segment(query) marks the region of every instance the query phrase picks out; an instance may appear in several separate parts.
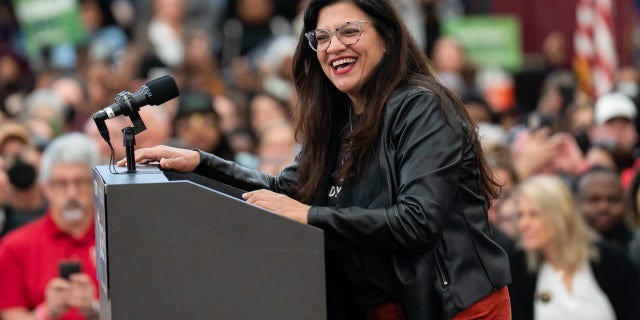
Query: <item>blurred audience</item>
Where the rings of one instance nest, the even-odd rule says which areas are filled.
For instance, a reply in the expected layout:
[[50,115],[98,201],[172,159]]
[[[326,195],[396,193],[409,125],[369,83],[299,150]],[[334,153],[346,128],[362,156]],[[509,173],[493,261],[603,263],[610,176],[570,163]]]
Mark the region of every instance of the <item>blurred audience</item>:
[[293,128],[288,121],[279,122],[273,123],[263,129],[258,139],[257,155],[260,164],[258,169],[263,172],[276,175],[287,166],[293,163],[298,150],[298,146],[295,139],[295,133]]
[[40,154],[33,143],[29,132],[27,128],[16,123],[6,123],[0,130],[0,156],[3,160],[3,173],[7,179],[5,199],[0,204],[4,213],[4,219],[3,226],[0,230],[0,237],[8,232],[21,226],[43,215],[47,205],[45,198],[36,182],[40,159]]
[[540,175],[523,182],[517,189],[518,227],[521,250],[514,253],[510,258],[513,281],[509,288],[511,299],[513,319],[544,319],[548,320],[561,319],[638,319],[640,315],[640,306],[637,302],[637,295],[640,290],[640,282],[637,271],[624,252],[597,240],[579,215],[570,189],[559,177],[547,175]]
[[19,115],[19,121],[29,128],[33,134],[38,140],[49,141],[66,131],[66,121],[67,107],[62,97],[50,89],[43,88],[32,92],[25,99],[24,106]]
[[127,47],[128,39],[124,31],[120,26],[116,25],[116,21],[109,7],[109,3],[101,0],[79,0],[80,10],[80,16],[82,24],[88,34],[87,55],[89,60],[96,60],[111,61]]
[[59,96],[65,102],[65,115],[66,131],[81,131],[85,122],[91,115],[93,111],[87,103],[89,100],[89,93],[84,79],[74,75],[63,75],[54,80],[50,86],[51,90]]
[[183,65],[185,54],[185,47],[183,37],[185,30],[185,0],[153,0],[153,14],[149,23],[147,31],[147,36],[151,46],[152,52],[165,66],[177,68]]
[[537,128],[527,129],[517,135],[511,147],[511,155],[514,168],[518,175],[519,179],[523,180],[537,174],[552,174],[565,175],[569,177],[573,177],[579,174],[589,166],[581,150],[573,136],[564,132],[554,132],[554,128],[545,126]]
[[181,70],[185,77],[182,90],[187,91],[196,91],[207,92],[215,96],[226,93],[227,87],[220,75],[214,54],[213,46],[206,30],[192,30],[187,38],[184,50],[185,59]]
[[616,74],[616,91],[624,94],[630,98],[637,106],[640,101],[640,71],[636,67],[632,66],[622,66]]
[[474,85],[472,77],[466,77],[467,65],[466,55],[462,46],[459,41],[452,37],[441,37],[435,42],[432,56],[434,66],[441,81],[450,89],[461,97],[472,96],[477,90]]
[[214,109],[220,118],[220,128],[225,135],[230,135],[235,131],[246,126],[243,120],[244,114],[239,108],[237,104],[230,98],[225,95],[216,95],[214,99]]
[[4,232],[6,221],[6,217],[5,206],[8,200],[9,194],[9,183],[8,176],[5,169],[5,163],[4,159],[0,156],[0,238]]
[[617,172],[608,168],[602,167],[592,167],[578,178],[575,183],[577,204],[580,212],[588,224],[603,238],[621,247],[623,250],[628,251],[628,246],[633,237],[633,232],[626,218],[629,214],[626,200],[624,196],[624,191],[620,183],[619,176]]
[[628,249],[630,257],[640,271],[640,196],[640,171],[636,171],[629,188],[627,194],[631,208],[629,211],[628,219],[630,227],[634,230],[632,240],[628,244]]
[[9,121],[5,121],[0,129],[0,156],[6,158],[15,156],[27,147],[32,145],[31,133],[25,126],[15,122]]
[[11,96],[17,97],[28,93],[33,87],[35,79],[27,59],[19,54],[16,50],[5,46],[0,46],[0,104],[4,113],[12,117],[16,116],[19,108],[11,108],[11,105],[7,99]]
[[613,170],[618,170],[615,160],[611,152],[610,147],[604,144],[599,143],[595,143],[590,146],[585,155],[585,158],[589,164],[589,166],[597,166],[609,168]]
[[164,144],[170,144],[170,141],[172,133],[172,122],[170,116],[166,110],[160,107],[151,107],[149,108],[142,108],[139,113],[146,126],[146,130],[140,133],[135,136],[136,143],[135,148],[144,148]]
[[[96,277],[95,240],[93,220],[93,196],[91,168],[99,163],[97,148],[91,139],[79,133],[72,133],[58,138],[49,145],[43,154],[39,179],[40,185],[50,204],[46,214],[42,217],[6,235],[0,243],[0,318],[6,320],[29,319],[99,319],[97,281]],[[80,264],[80,272],[71,274],[68,279],[62,278],[59,269],[60,263],[74,261]]]
[[638,141],[638,134],[635,127],[635,121],[637,114],[637,110],[634,104],[626,95],[619,93],[611,93],[601,96],[596,102],[594,112],[595,125],[591,131],[591,142],[595,144],[600,144],[608,147],[613,156],[615,162],[618,169],[622,170],[632,166],[634,162],[636,148]]
[[177,143],[182,146],[187,146],[209,152],[229,160],[233,159],[233,154],[226,137],[222,132],[220,126],[220,119],[213,106],[213,99],[211,95],[206,93],[197,93],[183,93],[180,97],[180,103],[179,108],[173,122]]
[[517,230],[519,213],[518,212],[516,199],[512,194],[508,194],[502,197],[497,205],[496,212],[496,224],[497,228],[512,240],[516,240],[518,232]]
[[259,93],[253,97],[249,103],[249,108],[248,112],[249,120],[248,122],[251,130],[256,137],[260,136],[265,129],[267,127],[275,123],[286,121],[290,121],[290,115],[285,103],[270,94],[264,93]]
[[628,200],[630,205],[630,215],[628,220],[632,228],[638,232],[638,228],[640,227],[640,170],[637,170],[634,175],[627,191]]
[[32,147],[25,147],[18,153],[6,159],[6,171],[9,182],[8,197],[6,202],[3,207],[5,214],[5,222],[4,227],[0,233],[1,236],[42,216],[45,212],[48,205],[47,201],[40,187],[36,182],[40,163],[40,153]]

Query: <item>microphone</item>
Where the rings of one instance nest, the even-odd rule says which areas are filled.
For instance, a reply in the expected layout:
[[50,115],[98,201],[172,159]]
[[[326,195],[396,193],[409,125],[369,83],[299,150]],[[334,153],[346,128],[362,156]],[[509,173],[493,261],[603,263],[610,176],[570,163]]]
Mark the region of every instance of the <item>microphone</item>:
[[120,115],[130,116],[136,114],[141,107],[148,105],[159,105],[179,96],[179,90],[175,81],[171,76],[166,75],[152,80],[146,83],[136,93],[122,92],[117,95],[114,103],[94,113],[93,118],[98,128],[101,135],[106,141],[110,140],[108,131],[104,121]]

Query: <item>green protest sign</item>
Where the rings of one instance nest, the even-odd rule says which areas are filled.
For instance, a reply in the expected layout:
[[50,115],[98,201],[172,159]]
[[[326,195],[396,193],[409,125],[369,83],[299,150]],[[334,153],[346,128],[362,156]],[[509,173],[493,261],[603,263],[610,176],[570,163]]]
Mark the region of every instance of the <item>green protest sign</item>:
[[41,48],[62,43],[72,43],[76,44],[84,42],[86,38],[86,34],[79,17],[78,0],[13,0],[16,15],[25,36],[27,53],[32,54],[37,53]]
[[515,71],[519,70],[522,66],[521,34],[519,20],[513,16],[465,16],[461,17],[449,18],[443,22],[443,34],[456,38],[464,48],[468,58],[482,67],[500,67],[508,70]]

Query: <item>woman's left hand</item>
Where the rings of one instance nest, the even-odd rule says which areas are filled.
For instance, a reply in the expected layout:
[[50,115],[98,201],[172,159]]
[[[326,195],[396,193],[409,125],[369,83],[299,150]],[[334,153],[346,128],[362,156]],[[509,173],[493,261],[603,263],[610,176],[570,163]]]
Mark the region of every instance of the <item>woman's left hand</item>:
[[282,216],[283,216],[301,223],[307,224],[308,222],[307,216],[310,206],[306,205],[291,198],[285,195],[274,192],[264,189],[254,191],[245,193],[242,196],[247,202],[253,204]]

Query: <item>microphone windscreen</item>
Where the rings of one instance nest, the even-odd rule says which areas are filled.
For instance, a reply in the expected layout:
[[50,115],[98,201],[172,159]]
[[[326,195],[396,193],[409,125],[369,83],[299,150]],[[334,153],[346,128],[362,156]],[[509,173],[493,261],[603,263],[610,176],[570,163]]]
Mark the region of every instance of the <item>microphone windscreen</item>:
[[150,105],[159,105],[163,103],[179,96],[179,90],[177,85],[174,79],[170,75],[166,75],[149,81],[146,85],[149,90],[151,94],[148,97],[148,101]]

